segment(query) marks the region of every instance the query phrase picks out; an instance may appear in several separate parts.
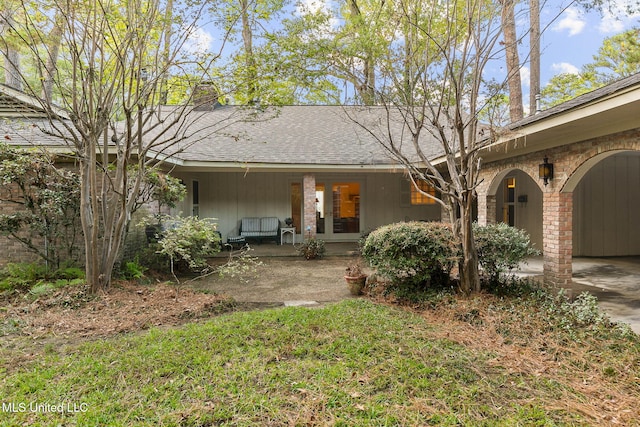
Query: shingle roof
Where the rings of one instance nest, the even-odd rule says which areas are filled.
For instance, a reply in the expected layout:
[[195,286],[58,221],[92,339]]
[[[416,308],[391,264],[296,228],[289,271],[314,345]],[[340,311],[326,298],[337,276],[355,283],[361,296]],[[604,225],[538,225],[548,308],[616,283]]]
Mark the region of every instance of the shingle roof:
[[[188,141],[181,145],[185,150],[175,155],[179,160],[207,162],[266,163],[288,165],[395,165],[395,161],[390,158],[383,147],[372,134],[383,138],[387,133],[386,110],[382,107],[306,106],[268,107],[258,114],[248,114],[246,108],[234,107],[220,107],[210,112],[203,113],[190,124],[190,132],[199,133],[198,128],[214,127],[217,121],[229,120],[229,124],[211,135],[196,142]],[[431,140],[424,131],[423,146],[428,155],[435,156],[441,151],[440,144]],[[397,120],[391,127],[396,139],[403,131],[401,121]],[[228,119],[230,114],[236,114],[236,119]],[[245,119],[239,119],[244,114]]]
[[640,72],[613,82],[607,85],[581,95],[531,116],[526,117],[509,125],[510,130],[526,126],[531,123],[539,121],[580,107],[602,98],[610,96],[636,85],[640,84]]

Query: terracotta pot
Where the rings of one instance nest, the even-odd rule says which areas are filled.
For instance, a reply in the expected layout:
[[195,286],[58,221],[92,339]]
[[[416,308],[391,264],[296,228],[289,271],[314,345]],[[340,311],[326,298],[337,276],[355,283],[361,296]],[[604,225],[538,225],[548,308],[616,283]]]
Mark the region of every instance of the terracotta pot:
[[349,276],[344,276],[349,288],[351,295],[361,295],[366,282],[367,275],[363,275],[355,277]]

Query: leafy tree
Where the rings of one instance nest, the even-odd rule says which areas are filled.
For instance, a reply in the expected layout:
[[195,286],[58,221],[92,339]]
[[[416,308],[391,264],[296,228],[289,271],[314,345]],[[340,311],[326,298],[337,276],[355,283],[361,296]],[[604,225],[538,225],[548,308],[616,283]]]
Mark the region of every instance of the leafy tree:
[[11,147],[6,144],[0,144],[0,181],[3,187],[0,199],[5,205],[16,205],[14,212],[0,214],[0,233],[18,241],[44,261],[54,270],[60,268],[62,261],[77,261],[78,254],[75,248],[79,234],[79,176],[68,169],[56,168],[49,155],[41,151],[27,150]]
[[[186,103],[169,109],[162,107],[162,101],[172,96],[167,94],[169,77],[181,77],[186,81],[201,70],[210,69],[209,56],[195,55],[185,46],[196,31],[202,9],[190,2],[178,4],[175,0],[169,4],[159,0],[88,0],[81,2],[52,0],[40,14],[38,20],[24,18],[12,24],[12,30],[28,49],[37,69],[43,69],[53,55],[46,36],[61,19],[60,54],[52,73],[55,101],[42,96],[42,87],[32,83],[31,77],[23,72],[20,76],[26,92],[34,98],[49,117],[49,124],[40,128],[43,132],[56,137],[73,149],[80,174],[80,215],[83,232],[87,282],[94,292],[110,285],[114,265],[133,211],[137,205],[144,183],[145,173],[130,174],[131,166],[142,172],[173,151],[188,137],[195,141],[199,137],[188,130],[195,109]],[[29,17],[30,5],[22,2],[22,16]],[[214,132],[215,123],[200,134]]]
[[251,104],[259,102],[268,105],[281,105],[305,103],[336,103],[339,99],[335,84],[328,79],[326,73],[326,56],[314,56],[300,48],[304,44],[298,37],[303,26],[310,22],[291,24],[292,20],[284,18],[286,9],[291,9],[294,2],[290,0],[217,0],[210,3],[210,9],[218,28],[229,35],[229,44],[233,50],[226,63],[215,71],[215,81],[222,93],[229,94],[235,104]]
[[598,50],[597,54],[593,56],[594,62],[584,65],[583,74],[592,75],[594,80],[603,85],[620,78],[627,77],[633,74],[640,72],[640,28],[634,28],[621,33],[604,39],[602,45]]
[[605,39],[597,54],[593,56],[594,61],[585,65],[578,74],[565,73],[554,76],[542,91],[543,98],[543,105],[548,108],[574,98],[610,83],[615,80],[640,72],[640,28],[634,28]]
[[601,86],[596,80],[592,73],[582,73],[578,74],[568,73],[564,73],[554,76],[542,90],[542,94],[541,99],[543,108],[549,108],[553,106],[570,100],[580,95],[591,91]]
[[216,231],[216,224],[211,222],[207,219],[201,219],[191,216],[182,218],[178,217],[169,219],[168,223],[173,225],[163,232],[163,236],[158,242],[160,247],[159,252],[169,258],[171,271],[178,284],[179,281],[175,274],[175,266],[177,262],[182,262],[191,270],[198,271],[202,274],[206,274],[209,268],[205,257],[214,255],[220,251],[220,238]]

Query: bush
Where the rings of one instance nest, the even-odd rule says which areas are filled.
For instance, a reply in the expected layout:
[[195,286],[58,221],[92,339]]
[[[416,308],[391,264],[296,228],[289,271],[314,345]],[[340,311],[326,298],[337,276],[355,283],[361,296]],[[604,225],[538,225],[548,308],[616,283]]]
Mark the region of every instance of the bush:
[[314,238],[307,239],[295,249],[298,253],[298,254],[308,260],[322,258],[326,252],[325,241]]
[[445,224],[429,222],[403,222],[380,227],[369,234],[362,249],[362,255],[382,276],[390,280],[395,292],[405,293],[407,291],[422,290],[439,285],[443,286],[448,284],[450,271],[458,259],[459,246],[454,238],[451,228]]
[[140,264],[138,257],[133,260],[124,262],[120,267],[120,275],[122,279],[127,280],[135,280],[142,279],[145,275],[143,274],[147,271],[147,267]]
[[48,292],[49,290],[69,285],[80,285],[84,283],[84,271],[75,267],[67,267],[57,270],[52,271],[47,269],[45,265],[37,263],[10,263],[0,273],[0,291],[28,291],[34,295],[39,295]]
[[531,246],[528,234],[524,231],[503,223],[490,224],[485,226],[480,226],[475,222],[473,230],[476,247],[478,252],[479,262],[483,268],[489,279],[490,283],[498,283],[500,274],[515,268],[529,256],[539,255],[539,251]]
[[174,262],[181,261],[186,263],[191,270],[201,270],[208,267],[206,260],[206,256],[212,256],[220,251],[220,237],[216,230],[216,224],[212,223],[209,219],[200,219],[196,217],[186,217],[184,218],[174,218],[172,227],[164,231],[162,238],[159,241],[160,248],[159,252],[168,256],[173,270]]

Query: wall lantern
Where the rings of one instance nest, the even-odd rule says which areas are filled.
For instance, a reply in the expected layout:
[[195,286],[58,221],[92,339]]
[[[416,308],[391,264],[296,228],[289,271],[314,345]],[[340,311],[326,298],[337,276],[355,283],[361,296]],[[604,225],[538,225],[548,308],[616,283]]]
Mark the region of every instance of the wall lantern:
[[543,163],[539,165],[539,178],[543,179],[545,181],[544,182],[545,187],[548,183],[548,181],[553,179],[553,164],[548,162],[548,158],[546,156]]

